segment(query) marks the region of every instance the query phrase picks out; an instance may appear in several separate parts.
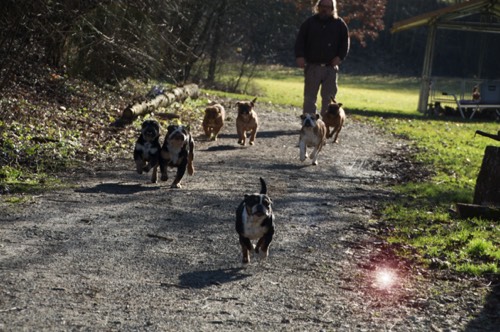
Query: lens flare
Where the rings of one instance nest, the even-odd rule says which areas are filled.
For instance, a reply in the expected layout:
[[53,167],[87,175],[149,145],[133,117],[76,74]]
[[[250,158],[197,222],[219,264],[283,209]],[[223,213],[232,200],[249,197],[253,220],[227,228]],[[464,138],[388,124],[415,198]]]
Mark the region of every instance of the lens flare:
[[388,289],[392,287],[395,283],[397,279],[397,277],[396,273],[392,270],[386,268],[382,268],[377,271],[376,270],[375,282],[376,286],[381,289]]

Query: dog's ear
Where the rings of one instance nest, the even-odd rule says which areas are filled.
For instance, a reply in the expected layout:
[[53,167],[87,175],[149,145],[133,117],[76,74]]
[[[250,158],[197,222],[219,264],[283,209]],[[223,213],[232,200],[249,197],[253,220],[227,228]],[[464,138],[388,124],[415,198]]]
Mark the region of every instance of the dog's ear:
[[321,114],[317,113],[315,115],[316,120],[320,119],[320,115]]
[[336,102],[333,96],[330,97],[332,103],[336,103]]
[[341,107],[344,105],[342,103],[338,103],[338,106]]
[[161,126],[159,122],[155,120],[153,120],[153,124],[158,131],[162,130],[161,129]]
[[167,132],[171,132],[171,131],[175,130],[176,126],[177,125],[168,125],[167,130]]
[[255,97],[250,103],[252,107],[253,107],[257,99],[257,97]]

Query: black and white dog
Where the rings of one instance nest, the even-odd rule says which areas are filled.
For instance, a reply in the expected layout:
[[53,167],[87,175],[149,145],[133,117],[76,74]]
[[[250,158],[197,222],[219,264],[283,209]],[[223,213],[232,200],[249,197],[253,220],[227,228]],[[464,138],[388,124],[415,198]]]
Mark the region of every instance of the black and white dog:
[[194,169],[193,163],[194,155],[194,141],[189,131],[189,127],[180,125],[169,125],[167,131],[162,148],[161,149],[160,158],[161,180],[164,181],[168,180],[167,168],[172,167],[177,168],[176,176],[170,188],[181,188],[181,182],[187,167],[188,175],[194,175]]
[[[274,220],[274,215],[272,209],[272,201],[267,194],[267,187],[264,180],[260,177],[261,189],[260,193],[250,194],[245,194],[244,199],[237,208],[236,213],[236,230],[239,235],[239,241],[241,245],[242,253],[242,263],[246,264],[250,262],[249,253],[254,251],[260,254],[262,258],[266,258],[268,255],[269,246],[272,240],[275,231]],[[255,248],[251,241],[258,240]]]
[[157,183],[157,169],[159,165],[161,147],[159,142],[160,130],[160,124],[155,120],[145,120],[142,124],[141,129],[141,133],[135,144],[134,153],[134,158],[138,175],[153,169],[151,181],[153,183]]

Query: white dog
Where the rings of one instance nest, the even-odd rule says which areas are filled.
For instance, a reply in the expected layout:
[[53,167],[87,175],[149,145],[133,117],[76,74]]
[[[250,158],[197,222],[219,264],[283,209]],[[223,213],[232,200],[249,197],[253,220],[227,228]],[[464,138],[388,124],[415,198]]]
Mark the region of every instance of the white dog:
[[299,142],[300,154],[300,160],[303,162],[308,156],[306,151],[307,147],[313,147],[313,150],[309,157],[313,160],[312,165],[318,165],[317,161],[318,155],[326,141],[326,134],[327,132],[325,123],[321,120],[319,114],[301,114],[302,123],[302,127],[300,131],[300,138]]

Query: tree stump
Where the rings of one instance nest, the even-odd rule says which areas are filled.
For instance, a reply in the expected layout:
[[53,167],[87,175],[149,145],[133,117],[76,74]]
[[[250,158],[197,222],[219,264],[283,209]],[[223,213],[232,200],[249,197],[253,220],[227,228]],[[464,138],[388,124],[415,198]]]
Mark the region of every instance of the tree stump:
[[493,206],[500,207],[500,147],[488,146],[487,145],[479,174],[476,183],[473,203],[478,205]]

